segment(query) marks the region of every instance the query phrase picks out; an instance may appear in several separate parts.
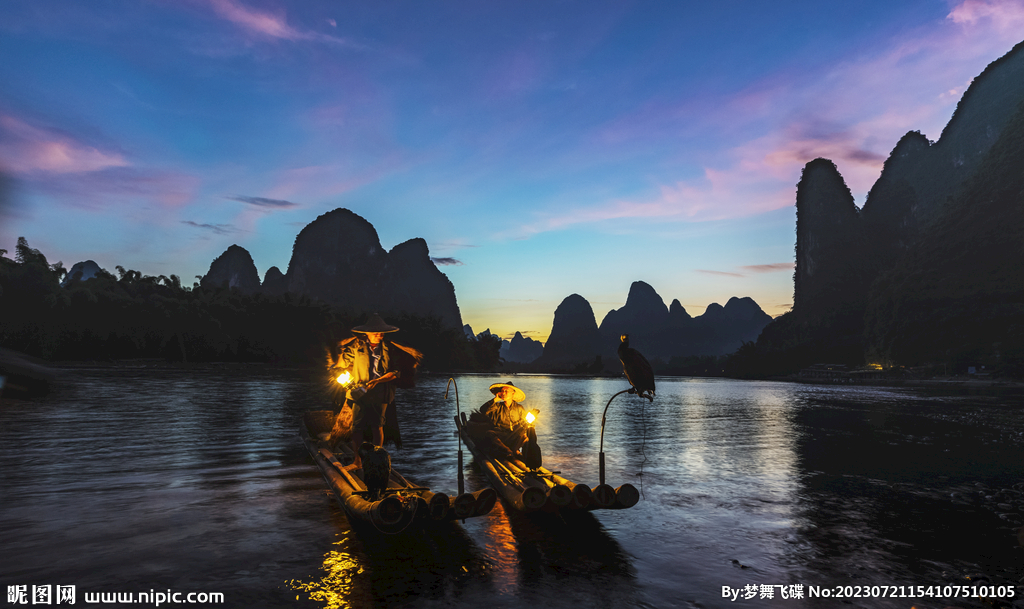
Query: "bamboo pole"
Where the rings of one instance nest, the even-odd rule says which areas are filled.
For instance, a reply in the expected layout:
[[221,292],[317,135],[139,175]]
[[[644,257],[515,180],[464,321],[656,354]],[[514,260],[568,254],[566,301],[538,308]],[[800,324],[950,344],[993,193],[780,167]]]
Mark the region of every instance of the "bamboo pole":
[[602,415],[601,432],[599,454],[599,485],[605,485],[605,459],[603,449],[603,439],[607,412],[612,400],[623,393],[627,393],[633,389],[626,389],[615,394],[610,398]]
[[460,408],[458,395],[457,384],[452,376],[450,376],[444,397],[446,400],[448,396],[448,387],[454,385],[455,389],[456,405],[456,414],[455,418],[460,440],[459,445],[457,459],[458,493],[460,495],[464,494],[465,490],[463,464],[464,460],[462,446],[462,429],[459,424],[462,414]]

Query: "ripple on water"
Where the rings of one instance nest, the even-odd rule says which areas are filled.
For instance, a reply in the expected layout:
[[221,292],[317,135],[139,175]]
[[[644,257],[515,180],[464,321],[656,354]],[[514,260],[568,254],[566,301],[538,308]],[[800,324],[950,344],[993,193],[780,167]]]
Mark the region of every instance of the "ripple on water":
[[[818,386],[711,379],[661,379],[654,404],[625,395],[611,403],[604,439],[609,482],[642,485],[645,497],[635,508],[558,523],[507,512],[500,503],[490,515],[417,536],[383,537],[352,526],[332,498],[297,437],[298,416],[327,404],[313,374],[265,367],[208,367],[187,369],[69,370],[69,384],[44,399],[5,403],[0,412],[0,533],[4,541],[0,570],[14,584],[76,583],[82,590],[224,591],[231,606],[357,607],[362,606],[512,606],[719,607],[721,585],[804,583],[817,585],[939,583],[943,572],[984,571],[996,580],[1022,576],[1014,532],[1000,507],[1024,500],[1004,490],[1024,481],[1024,425],[1017,402],[971,397],[944,398],[904,389]],[[547,467],[596,485],[602,410],[623,381],[524,375],[514,379],[541,414],[537,429]],[[423,376],[415,389],[399,393],[399,411],[406,448],[392,453],[394,465],[414,482],[452,493],[456,487],[455,398],[443,399],[446,377]],[[466,413],[489,398],[490,375],[459,375],[459,409]],[[466,453],[466,487],[479,488],[487,483]],[[905,607],[905,601],[874,606]]]

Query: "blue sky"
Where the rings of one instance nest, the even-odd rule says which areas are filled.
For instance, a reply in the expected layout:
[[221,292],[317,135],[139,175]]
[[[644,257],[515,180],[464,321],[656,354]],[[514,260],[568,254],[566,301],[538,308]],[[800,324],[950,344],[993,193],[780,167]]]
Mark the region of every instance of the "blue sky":
[[710,303],[748,295],[774,316],[791,307],[795,234],[795,187],[804,163],[821,156],[834,160],[861,205],[886,156],[904,133],[916,129],[935,141],[971,79],[1024,38],[1024,0],[812,2],[421,2],[361,2],[224,0],[47,2],[7,0],[0,22],[0,165],[15,185],[9,203],[0,207],[0,248],[12,251],[19,236],[65,267],[86,259],[156,275],[178,274],[187,285],[232,243],[250,250],[261,277],[271,265],[285,270],[299,229],[326,211],[346,206],[375,225],[385,248],[421,236],[454,284],[465,323],[508,337],[516,331],[545,340],[558,302],[575,292],[590,300],[599,322],[608,310],[622,306],[632,281],[643,280],[696,316]]

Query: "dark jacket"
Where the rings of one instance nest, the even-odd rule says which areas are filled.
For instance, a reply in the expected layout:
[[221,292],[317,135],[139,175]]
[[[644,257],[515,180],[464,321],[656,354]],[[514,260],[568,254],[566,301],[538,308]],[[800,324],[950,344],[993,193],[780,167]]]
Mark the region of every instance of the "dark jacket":
[[[423,356],[418,350],[386,340],[381,340],[381,359],[379,369],[381,375],[393,371],[400,371],[400,379],[379,384],[357,400],[361,403],[375,403],[388,405],[385,411],[384,444],[392,443],[398,448],[402,447],[400,431],[395,403],[395,386],[408,387],[414,386],[415,370]],[[349,371],[353,378],[353,387],[363,384],[376,377],[371,372],[372,361],[369,343],[356,337],[352,337],[341,342],[341,349],[336,367]],[[347,397],[349,401],[356,401],[350,388]]]

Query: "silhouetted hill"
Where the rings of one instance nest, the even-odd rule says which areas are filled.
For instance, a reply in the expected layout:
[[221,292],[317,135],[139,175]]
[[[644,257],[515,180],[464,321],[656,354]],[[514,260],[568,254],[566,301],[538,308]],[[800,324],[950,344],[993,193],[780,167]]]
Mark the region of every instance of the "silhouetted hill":
[[500,356],[507,362],[524,363],[530,363],[534,361],[542,355],[544,349],[543,344],[530,338],[523,337],[521,333],[517,331],[511,340],[503,340],[500,352]]
[[425,241],[414,239],[395,246],[389,253],[382,248],[376,230],[369,222],[349,210],[339,208],[322,215],[301,230],[296,238],[287,274],[288,292],[309,296],[356,313],[378,312],[383,315],[413,315],[425,317],[437,317],[445,328],[458,329],[462,324],[453,286],[446,276],[431,262]]
[[72,283],[79,281],[86,281],[104,272],[102,268],[93,260],[87,260],[81,262],[75,263],[61,282],[61,287],[67,287]]
[[[593,315],[588,302],[579,295],[569,296],[556,311],[551,334],[542,355],[531,368],[540,371],[563,369],[593,368],[595,359],[599,356],[604,370],[618,370],[617,348],[622,334],[629,334],[631,347],[638,349],[655,365],[665,367],[673,359],[724,355],[734,352],[745,342],[754,341],[771,319],[752,299],[732,297],[724,306],[712,302],[703,315],[691,319],[677,299],[668,308],[659,294],[647,283],[638,281],[631,284],[625,306],[608,312],[598,329],[590,326]],[[596,339],[597,351],[593,346]]]
[[541,356],[533,363],[537,368],[547,370],[570,369],[581,364],[591,363],[601,352],[601,337],[592,308],[588,301],[578,294],[572,294],[564,299],[555,310],[552,329]]
[[286,276],[288,280],[288,292],[302,294],[331,303],[342,303],[353,310],[372,311],[382,305],[380,296],[384,288],[383,283],[386,266],[386,253],[381,246],[377,232],[369,222],[347,209],[337,209],[320,216],[301,230],[296,237]]
[[1020,270],[1024,233],[1021,222],[1024,129],[1020,109],[1024,101],[1024,46],[1024,42],[990,65],[972,82],[938,141],[934,143],[918,132],[908,132],[894,147],[862,210],[858,210],[832,161],[817,158],[806,165],[797,192],[797,259],[793,310],[766,327],[747,362],[758,361],[763,372],[793,371],[815,362],[862,364],[868,356],[874,364],[900,365],[977,360],[1004,362],[1020,349]]
[[262,292],[269,296],[279,296],[287,292],[287,279],[277,266],[272,266],[266,271],[262,286]]
[[201,288],[209,289],[221,287],[236,288],[246,294],[252,294],[260,291],[260,282],[258,273],[250,253],[245,249],[237,245],[231,245],[226,251],[212,262],[209,270],[200,281]]
[[606,314],[599,327],[602,338],[602,355],[615,361],[611,356],[615,354],[622,334],[630,333],[633,346],[645,344],[650,344],[648,357],[663,355],[662,343],[656,335],[669,327],[669,311],[660,295],[648,283],[637,281],[631,284],[624,307],[611,310]]
[[864,299],[867,286],[860,270],[863,256],[856,251],[862,244],[862,233],[859,215],[852,194],[832,161],[820,158],[807,163],[797,186],[797,261],[794,279],[795,285],[794,309],[803,315],[815,316],[849,302],[851,298]]
[[954,364],[1020,367],[1024,362],[1024,220],[1024,103],[1020,103],[1016,113],[979,165],[979,169],[922,230],[919,239],[872,287],[865,321],[868,357],[887,364],[918,364],[951,358]]
[[669,306],[669,315],[668,322],[670,327],[684,327],[692,318],[681,304],[678,299],[674,299]]
[[[1024,97],[1024,41],[1004,56],[992,62],[971,84],[962,97],[953,115],[937,142],[913,155],[902,172],[905,180],[915,192],[917,201],[914,214],[921,223],[931,220],[940,213],[949,196],[978,170],[986,154],[1000,137],[1005,127],[1016,112],[1018,105]],[[865,203],[865,214],[873,214],[875,205]]]
[[438,317],[445,328],[458,328],[462,325],[461,314],[457,303],[454,286],[445,274],[439,270],[431,260],[426,242],[421,238],[414,238],[395,246],[388,254],[386,284],[390,289],[386,292],[387,298],[380,310],[401,312],[426,317]]

